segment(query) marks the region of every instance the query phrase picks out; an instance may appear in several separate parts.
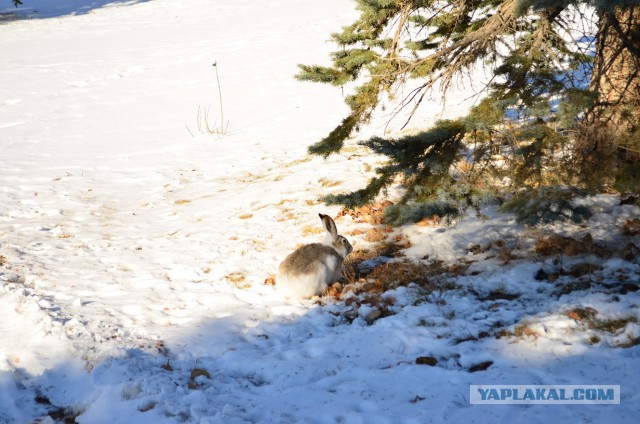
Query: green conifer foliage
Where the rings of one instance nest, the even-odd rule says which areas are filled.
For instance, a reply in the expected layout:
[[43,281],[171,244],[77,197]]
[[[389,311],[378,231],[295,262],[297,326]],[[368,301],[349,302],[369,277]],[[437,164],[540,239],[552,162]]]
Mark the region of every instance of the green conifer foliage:
[[424,189],[431,187],[437,188],[450,178],[449,169],[458,156],[459,147],[465,132],[464,124],[460,121],[440,121],[432,128],[419,134],[391,140],[376,137],[362,143],[376,153],[383,155],[388,158],[388,162],[377,170],[378,176],[372,179],[366,187],[360,190],[350,193],[329,196],[325,199],[328,203],[343,204],[349,207],[361,206],[372,201],[380,191],[391,184],[397,176],[402,176],[406,191],[405,199],[415,198],[420,200],[431,198],[434,193]]
[[528,189],[520,192],[514,196],[508,201],[502,205],[501,210],[515,214],[517,222],[532,226],[568,220],[579,223],[591,217],[592,213],[586,206],[582,205],[576,204],[575,199],[577,193],[575,193],[565,187],[560,187],[555,186],[536,189]]
[[[345,99],[351,112],[329,135],[309,148],[311,153],[327,156],[339,150],[345,140],[366,123],[385,96],[397,103],[398,108],[411,107],[411,117],[437,83],[444,95],[457,78],[482,65],[495,75],[486,91],[487,95],[460,120],[439,122],[431,129],[416,135],[397,139],[374,138],[362,144],[389,158],[367,186],[354,192],[330,196],[325,200],[351,207],[372,201],[378,193],[400,177],[406,192],[401,204],[391,211],[390,219],[398,223],[405,217],[411,221],[430,212],[449,213],[487,198],[487,193],[498,188],[514,194],[537,192],[536,200],[547,194],[556,200],[546,202],[548,210],[567,210],[565,199],[577,191],[552,189],[568,185],[596,189],[606,183],[620,187],[639,187],[640,183],[628,183],[638,174],[633,166],[619,166],[619,149],[626,148],[625,163],[640,163],[640,150],[636,156],[630,153],[639,142],[640,114],[636,110],[640,94],[621,89],[616,101],[622,107],[612,108],[597,87],[616,87],[618,73],[627,78],[627,87],[639,87],[640,74],[624,68],[625,63],[640,63],[640,18],[640,0],[444,0],[354,0],[361,14],[356,21],[331,36],[339,48],[332,56],[333,64],[328,67],[300,65],[299,79],[341,86],[355,83],[355,90]],[[609,134],[600,130],[596,147],[577,136],[592,134],[585,126],[586,121],[607,125],[599,118],[606,110],[611,122],[624,122],[625,133],[616,135],[616,144],[600,149]],[[398,89],[411,78],[420,81],[419,87],[402,98]],[[590,172],[602,157],[612,165],[606,175]],[[516,195],[513,205],[521,205],[526,195]],[[593,68],[600,72],[596,84],[590,75]],[[561,212],[551,216],[570,219],[573,215]],[[584,26],[585,14],[592,20],[592,27]],[[615,61],[618,53],[624,60]]]

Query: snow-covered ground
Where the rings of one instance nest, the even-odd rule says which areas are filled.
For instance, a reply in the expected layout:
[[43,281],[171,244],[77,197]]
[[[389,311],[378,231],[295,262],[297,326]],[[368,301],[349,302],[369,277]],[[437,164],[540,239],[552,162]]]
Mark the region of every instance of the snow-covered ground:
[[[373,306],[364,301],[288,301],[264,281],[276,271],[279,261],[298,244],[322,240],[318,211],[337,216],[340,209],[318,203],[319,196],[362,187],[376,160],[354,145],[327,160],[306,156],[306,147],[328,133],[347,112],[339,90],[293,80],[297,63],[328,63],[328,35],[357,16],[352,3],[340,0],[245,0],[61,1],[27,0],[17,10],[6,0],[0,11],[0,380],[0,422],[44,422],[73,417],[80,423],[185,422],[327,422],[364,423],[598,421],[636,422],[640,412],[638,291],[640,264],[630,243],[640,247],[640,235],[622,235],[623,224],[640,216],[638,206],[619,206],[617,198],[602,195],[589,201],[598,213],[585,227],[565,225],[533,231],[518,227],[510,217],[487,210],[485,220],[470,216],[450,227],[407,226],[391,234],[409,241],[404,257],[464,270],[431,277],[444,288],[431,294],[414,284],[386,292],[385,318],[371,319]],[[469,384],[620,384],[621,405],[470,405]],[[584,251],[577,256],[535,255],[534,244],[553,230],[580,240],[589,231],[595,243],[623,253],[606,256]],[[346,216],[335,221],[357,250],[371,247],[365,236],[370,227]],[[425,126],[442,112],[441,104],[426,105],[412,125]],[[469,104],[463,92],[444,109],[445,116],[461,114]],[[208,134],[205,128],[222,129],[216,69],[220,80],[226,135]],[[588,262],[594,266],[588,273],[553,275]],[[363,134],[382,134],[386,122],[381,116]],[[415,364],[418,357],[431,357],[436,366]],[[469,372],[484,363],[486,371]]]

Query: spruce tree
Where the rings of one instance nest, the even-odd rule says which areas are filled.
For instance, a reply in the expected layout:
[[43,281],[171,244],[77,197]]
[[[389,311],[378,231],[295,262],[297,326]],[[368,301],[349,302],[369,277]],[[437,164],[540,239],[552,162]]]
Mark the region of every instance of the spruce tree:
[[[425,207],[428,202],[440,206],[455,199],[463,206],[488,198],[479,192],[499,182],[519,194],[535,191],[537,197],[552,192],[565,200],[567,191],[544,188],[570,185],[592,189],[615,183],[617,187],[640,188],[640,182],[628,181],[639,174],[640,148],[640,0],[586,0],[580,1],[536,0],[355,0],[360,13],[357,20],[331,36],[339,48],[332,56],[333,63],[330,67],[300,65],[299,79],[341,86],[355,82],[355,90],[345,98],[351,112],[323,139],[308,148],[311,153],[327,156],[339,150],[346,139],[368,121],[385,95],[397,102],[398,109],[409,108],[411,117],[437,83],[445,97],[454,80],[478,66],[489,67],[494,76],[486,97],[463,118],[455,122],[440,122],[425,133],[397,140],[376,138],[362,144],[390,158],[366,187],[353,193],[331,196],[328,200],[352,207],[369,202],[398,176],[403,178],[407,191],[402,203],[427,213],[438,208]],[[409,78],[421,82],[409,95],[398,97],[399,89]],[[582,25],[592,18],[593,33]],[[467,158],[467,169],[461,172],[458,165]],[[592,172],[606,165],[607,173]]]

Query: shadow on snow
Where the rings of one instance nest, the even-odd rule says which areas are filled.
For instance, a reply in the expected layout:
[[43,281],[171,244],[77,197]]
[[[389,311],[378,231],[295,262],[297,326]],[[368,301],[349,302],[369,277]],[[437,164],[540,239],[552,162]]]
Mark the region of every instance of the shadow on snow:
[[[124,350],[101,361],[89,373],[77,365],[61,364],[38,375],[17,376],[20,372],[0,372],[0,393],[6,399],[14,399],[13,408],[0,412],[0,422],[33,421],[49,416],[55,420],[75,419],[79,422],[104,423],[212,422],[216,423],[283,422],[453,422],[469,421],[488,422],[503,419],[520,422],[537,422],[544,410],[551,410],[557,420],[577,421],[606,419],[611,414],[611,406],[587,405],[524,406],[520,405],[469,405],[469,384],[621,384],[622,404],[616,408],[617,422],[634,422],[639,409],[633,399],[636,394],[624,390],[628,371],[637,367],[640,350],[638,346],[616,356],[594,349],[578,357],[556,357],[541,365],[500,355],[505,341],[489,339],[455,345],[449,340],[436,338],[429,328],[417,326],[401,314],[382,319],[370,326],[360,323],[347,324],[323,308],[313,307],[300,317],[276,317],[260,321],[247,314],[204,321],[187,333],[168,342],[168,346]],[[486,371],[471,373],[454,365],[462,358],[490,358],[497,363]],[[418,365],[414,360],[421,355],[451,356],[451,361],[441,361],[438,366]],[[596,363],[602,369],[603,360],[610,376],[608,381],[597,381],[588,372]]]
[[0,24],[16,20],[33,19],[43,19],[86,14],[103,7],[111,5],[133,5],[150,1],[151,0],[23,0],[21,5],[15,7],[10,0],[0,0]]

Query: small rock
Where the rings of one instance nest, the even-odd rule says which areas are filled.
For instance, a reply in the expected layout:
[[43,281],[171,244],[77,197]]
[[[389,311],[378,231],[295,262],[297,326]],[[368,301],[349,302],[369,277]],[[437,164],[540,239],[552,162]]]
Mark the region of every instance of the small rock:
[[474,372],[482,371],[487,370],[492,364],[493,366],[493,361],[485,361],[478,364],[471,366],[468,371],[471,373]]
[[547,277],[548,275],[542,268],[538,270],[534,276],[534,279],[538,281],[543,281],[547,280]]
[[630,262],[637,260],[640,258],[640,249],[636,245],[632,243],[628,243],[626,247],[623,249],[622,254],[621,256],[626,260]]
[[381,317],[382,313],[377,307],[369,312],[365,318],[365,321],[370,325],[374,323],[375,321]]
[[630,292],[635,292],[639,290],[640,290],[640,286],[637,285],[632,283],[622,283],[617,289],[617,293],[624,295],[628,294]]
[[640,234],[640,218],[635,218],[637,219],[627,219],[623,226],[623,234],[630,236],[635,236],[639,234]]
[[151,400],[145,400],[138,405],[138,411],[143,412],[147,412],[151,410],[156,406],[156,402],[155,402]]
[[438,362],[436,358],[430,356],[428,357],[422,356],[416,358],[415,363],[419,365],[424,365],[435,366]]

